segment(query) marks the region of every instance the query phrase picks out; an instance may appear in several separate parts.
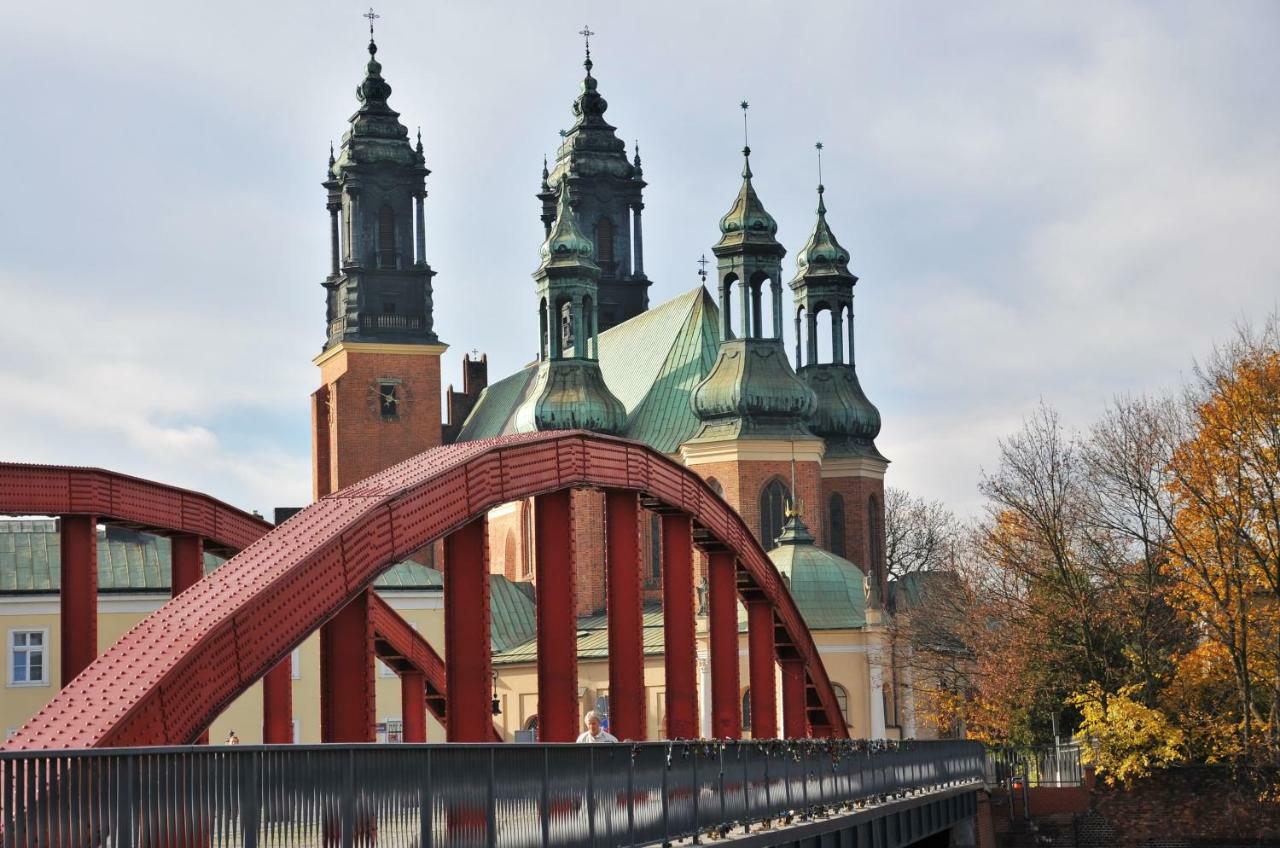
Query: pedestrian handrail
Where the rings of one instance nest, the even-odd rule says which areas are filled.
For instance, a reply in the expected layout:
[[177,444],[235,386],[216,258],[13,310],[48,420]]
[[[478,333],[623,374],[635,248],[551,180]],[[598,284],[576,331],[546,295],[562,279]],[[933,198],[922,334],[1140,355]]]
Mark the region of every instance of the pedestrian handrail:
[[1072,743],[1063,745],[1023,746],[998,746],[988,748],[986,760],[986,781],[989,785],[1007,788],[1012,781],[1021,780],[1029,787],[1078,787],[1083,785],[1083,773],[1079,744]]
[[0,846],[77,845],[129,848],[146,845],[259,846],[541,846],[546,845],[641,846],[782,818],[815,815],[903,794],[945,789],[983,780],[984,747],[967,741],[762,740],[758,741],[691,741],[578,745],[539,744],[196,746],[151,748],[0,752]]

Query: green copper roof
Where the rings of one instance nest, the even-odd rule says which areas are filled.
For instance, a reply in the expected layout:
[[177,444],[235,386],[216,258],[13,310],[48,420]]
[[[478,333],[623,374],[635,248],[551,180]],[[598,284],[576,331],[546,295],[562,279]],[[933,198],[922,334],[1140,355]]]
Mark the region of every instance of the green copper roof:
[[532,585],[526,582],[516,583],[499,574],[490,574],[491,635],[492,651],[497,654],[533,639],[536,632],[536,628]]
[[855,367],[850,364],[820,364],[807,366],[800,370],[799,376],[817,396],[817,406],[809,421],[809,429],[827,442],[827,456],[864,456],[885,461],[873,442],[881,428],[881,416],[878,409],[867,397],[859,382]]
[[792,369],[780,339],[741,338],[727,340],[720,344],[716,360],[709,374],[696,388],[692,396],[694,410],[701,423],[695,440],[710,441],[756,436],[810,436],[805,423],[816,407],[816,396]]
[[[577,621],[577,648],[579,659],[600,659],[608,657],[607,615],[581,616]],[[662,655],[664,650],[663,618],[661,608],[647,607],[643,614],[643,651],[645,655]],[[501,652],[495,647],[494,663],[501,664],[532,663],[537,659],[536,639],[531,635],[527,640]]]
[[[169,540],[115,527],[108,527],[98,532],[98,583],[100,591],[169,591],[171,584],[171,544]],[[60,540],[55,520],[33,520],[29,521],[0,521],[0,592],[57,592],[60,588]],[[205,570],[210,570],[222,564],[221,558],[206,553],[204,557]]]
[[[109,592],[169,592],[171,587],[171,544],[168,539],[108,525],[98,533],[99,590]],[[60,590],[60,538],[54,521],[48,520],[0,521],[0,592],[32,592],[55,593]],[[440,572],[414,562],[406,561],[392,566],[373,584],[379,589],[431,589],[441,587]],[[225,560],[205,552],[204,565],[206,572],[220,566]]]
[[810,630],[851,629],[865,626],[866,582],[864,573],[851,562],[816,546],[812,535],[799,517],[793,515],[788,520],[775,548],[768,555],[788,583],[791,594]]
[[[599,365],[611,393],[621,402],[628,416],[621,434],[666,453],[672,453],[698,430],[699,423],[688,401],[692,392],[714,363],[719,340],[718,309],[706,291],[700,286],[599,334]],[[486,388],[462,427],[458,442],[490,438],[515,432],[515,412],[531,393],[539,364],[533,363]]]

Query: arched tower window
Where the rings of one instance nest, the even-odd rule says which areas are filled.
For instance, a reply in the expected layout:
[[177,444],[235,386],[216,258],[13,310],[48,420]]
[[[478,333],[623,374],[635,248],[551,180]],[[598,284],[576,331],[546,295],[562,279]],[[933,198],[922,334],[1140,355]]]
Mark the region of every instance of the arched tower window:
[[518,557],[516,539],[514,531],[509,529],[506,534],[504,542],[504,574],[509,579],[515,579],[518,573]]
[[838,493],[832,493],[828,501],[827,532],[828,546],[830,551],[840,557],[846,557],[844,501],[842,496]]
[[762,547],[766,550],[773,549],[785,523],[785,511],[790,498],[790,492],[781,479],[775,477],[763,487],[760,497],[760,511],[759,536]]
[[879,504],[874,494],[867,501],[867,512],[868,553],[869,557],[868,568],[875,587],[879,591],[879,582],[884,572],[883,553],[883,534],[881,514]]
[[395,267],[397,263],[397,258],[395,224],[395,214],[390,205],[385,204],[379,209],[378,218],[378,236],[379,266],[384,267]]
[[599,220],[596,227],[595,239],[596,255],[597,261],[603,263],[610,263],[614,261],[614,228],[610,219],[606,217]]

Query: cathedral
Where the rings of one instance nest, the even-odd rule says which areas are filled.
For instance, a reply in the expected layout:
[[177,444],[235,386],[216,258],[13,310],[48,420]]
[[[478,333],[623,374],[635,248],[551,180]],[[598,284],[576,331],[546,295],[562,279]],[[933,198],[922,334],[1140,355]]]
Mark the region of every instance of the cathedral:
[[[783,342],[785,255],[776,224],[753,186],[751,148],[742,148],[741,186],[720,221],[711,292],[703,285],[651,306],[642,228],[644,177],[638,149],[629,154],[610,124],[587,43],[584,77],[553,165],[544,162],[536,200],[545,240],[531,258],[538,358],[518,370],[491,380],[485,357],[464,357],[461,392],[449,386],[442,411],[441,341],[462,328],[437,327],[433,314],[434,274],[425,251],[426,165],[420,136],[414,141],[392,107],[371,31],[366,72],[356,91],[359,103],[324,179],[331,241],[329,276],[325,277],[326,340],[318,357],[320,384],[312,396],[314,495],[319,498],[434,446],[537,430],[588,429],[642,442],[693,469],[745,519],[783,574],[837,685],[852,735],[873,738],[933,735],[915,721],[907,650],[893,642],[892,617],[908,614],[908,588],[889,584],[884,559],[883,490],[888,460],[875,448],[882,418],[859,384],[854,357],[854,272],[828,221],[822,184],[817,187],[816,217],[789,280],[796,344],[791,358]],[[494,660],[509,738],[533,738],[537,727],[534,661],[532,501],[494,509],[488,520]],[[578,577],[576,586],[582,706],[608,713],[603,493],[579,489],[572,498]],[[661,543],[658,516],[641,529],[646,559],[646,682],[651,685],[650,738],[662,737]],[[401,568],[429,585],[438,551],[428,549]],[[819,344],[820,321],[830,328],[830,344]]]

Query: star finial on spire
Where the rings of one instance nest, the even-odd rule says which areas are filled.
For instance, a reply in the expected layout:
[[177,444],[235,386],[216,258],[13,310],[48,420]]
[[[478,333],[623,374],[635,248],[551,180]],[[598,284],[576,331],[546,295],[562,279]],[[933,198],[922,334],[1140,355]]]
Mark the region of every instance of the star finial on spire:
[[749,163],[749,157],[751,152],[748,141],[749,137],[748,132],[748,127],[747,114],[750,104],[744,99],[740,104],[743,113],[744,131],[744,145],[743,149],[744,161],[743,177],[748,180],[752,175]]
[[584,64],[589,76],[593,66],[590,53],[590,45],[589,40],[591,36],[597,34],[591,31],[587,25],[584,25],[583,29],[577,33],[584,37],[585,51],[585,59]]
[[705,284],[707,276],[706,266],[709,262],[703,253],[698,261],[699,269],[699,275],[703,284]]
[[819,203],[818,212],[821,216],[826,211],[823,196],[825,190],[822,175],[822,151],[824,148],[823,142],[819,141],[815,143],[815,148],[817,152],[819,183],[817,189],[819,197]]

